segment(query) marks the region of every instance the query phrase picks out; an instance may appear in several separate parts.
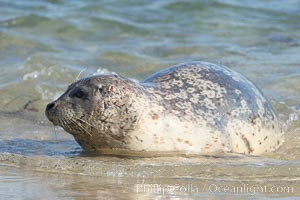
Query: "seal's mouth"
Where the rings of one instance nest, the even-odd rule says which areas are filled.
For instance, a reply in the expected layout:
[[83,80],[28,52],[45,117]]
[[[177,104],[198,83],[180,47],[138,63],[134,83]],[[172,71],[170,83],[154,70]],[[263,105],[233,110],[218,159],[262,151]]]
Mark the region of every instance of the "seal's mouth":
[[59,120],[55,120],[55,117],[52,115],[48,113],[47,112],[46,110],[46,116],[51,123],[55,126],[59,126],[60,125],[58,121]]
[[48,117],[48,119],[51,123],[52,122],[53,125],[56,126],[60,126],[60,124],[58,123],[59,122],[53,119]]
[[53,103],[50,103],[46,106],[45,113],[46,116],[50,122],[53,122],[51,123],[55,126],[59,126],[59,120],[56,119],[58,119],[57,115],[56,106],[55,102],[51,102]]

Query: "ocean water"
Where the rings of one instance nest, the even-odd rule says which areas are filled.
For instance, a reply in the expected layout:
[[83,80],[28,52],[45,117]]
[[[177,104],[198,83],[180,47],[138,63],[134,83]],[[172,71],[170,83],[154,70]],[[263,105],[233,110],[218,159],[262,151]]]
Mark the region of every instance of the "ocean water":
[[[300,0],[270,0],[266,1],[254,0],[212,0],[116,1],[18,0],[0,0],[0,146],[0,199],[161,199],[298,199],[300,195],[300,20]],[[285,131],[285,142],[280,149],[262,157],[235,155],[211,155],[195,157],[127,158],[88,155],[84,153],[71,136],[59,128],[51,126],[44,115],[45,105],[56,98],[78,77],[84,77],[95,73],[114,72],[140,81],[155,71],[174,64],[198,60],[222,64],[244,75],[256,83],[271,102],[278,113]]]

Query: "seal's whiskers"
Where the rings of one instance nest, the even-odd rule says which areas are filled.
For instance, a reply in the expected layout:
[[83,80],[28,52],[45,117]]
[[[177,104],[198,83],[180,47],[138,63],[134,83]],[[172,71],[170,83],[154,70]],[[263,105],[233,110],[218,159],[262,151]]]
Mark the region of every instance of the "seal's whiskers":
[[[86,133],[90,136],[92,137],[92,133],[91,135],[90,131],[88,131],[84,126],[83,127],[81,123],[77,123],[79,122],[77,121],[73,118],[69,120],[74,124],[80,129]],[[78,121],[83,122],[81,120]]]

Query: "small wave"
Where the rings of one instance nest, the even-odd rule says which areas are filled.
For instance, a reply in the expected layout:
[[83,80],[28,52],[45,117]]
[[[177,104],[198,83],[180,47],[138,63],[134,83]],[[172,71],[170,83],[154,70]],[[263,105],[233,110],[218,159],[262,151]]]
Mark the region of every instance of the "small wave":
[[37,71],[34,71],[29,73],[28,73],[23,76],[23,80],[25,81],[29,79],[32,79],[39,78],[37,77],[41,75],[41,72]]
[[118,73],[114,72],[102,67],[101,67],[97,69],[96,72],[95,72],[91,75],[109,75],[116,74]]
[[[104,68],[99,68],[96,70],[97,71],[92,74],[95,75],[112,75],[117,74],[117,73],[113,71],[109,71],[108,69]],[[137,83],[140,81],[134,78],[128,78],[132,81]]]
[[293,111],[294,112],[290,113],[288,118],[286,122],[287,126],[291,126],[293,123],[297,123],[299,121],[300,111],[300,105],[298,106],[293,106],[291,107]]

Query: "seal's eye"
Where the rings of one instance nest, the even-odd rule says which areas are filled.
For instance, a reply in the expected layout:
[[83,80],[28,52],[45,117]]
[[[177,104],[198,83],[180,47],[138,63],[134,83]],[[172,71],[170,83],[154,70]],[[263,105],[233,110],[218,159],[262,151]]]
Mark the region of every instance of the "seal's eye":
[[84,93],[80,90],[79,90],[73,95],[78,98],[82,98],[84,95]]
[[73,97],[81,98],[85,96],[84,92],[80,89],[78,88],[77,88],[72,92],[71,92],[70,96]]

